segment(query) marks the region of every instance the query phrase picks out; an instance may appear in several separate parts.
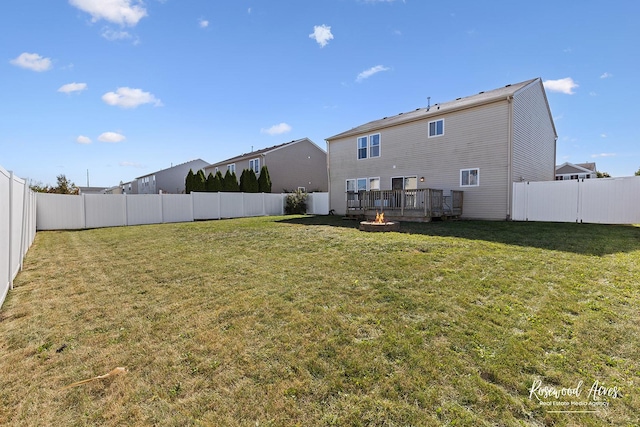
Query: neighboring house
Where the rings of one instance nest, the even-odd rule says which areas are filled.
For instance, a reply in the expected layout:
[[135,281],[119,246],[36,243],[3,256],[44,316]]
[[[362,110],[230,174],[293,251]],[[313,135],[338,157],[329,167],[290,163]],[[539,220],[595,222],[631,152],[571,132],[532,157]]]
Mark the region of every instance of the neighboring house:
[[[347,213],[347,200],[350,194],[388,190],[442,189],[445,196],[452,190],[463,191],[464,204],[462,217],[481,219],[511,219],[513,183],[521,181],[549,181],[554,179],[557,135],[541,79],[537,78],[496,89],[373,121],[334,136],[327,138],[330,188],[330,208],[341,214]],[[388,200],[376,199],[379,206],[387,206]]]
[[149,174],[136,178],[137,184],[137,194],[157,194],[162,193],[181,194],[185,192],[185,179],[190,169],[195,172],[208,166],[210,164],[200,159],[197,159]]
[[120,187],[122,191],[122,194],[138,194],[138,180],[134,180],[129,182],[120,184]]
[[593,179],[597,178],[596,166],[595,162],[574,164],[566,162],[556,167],[555,172],[555,180],[589,179]]
[[224,176],[228,170],[235,172],[238,180],[244,169],[252,169],[258,177],[262,167],[267,166],[272,185],[272,192],[294,191],[298,189],[308,192],[328,192],[327,159],[327,153],[308,138],[304,138],[275,146],[247,153],[209,165],[204,170],[206,177],[210,173],[215,174],[218,170]]

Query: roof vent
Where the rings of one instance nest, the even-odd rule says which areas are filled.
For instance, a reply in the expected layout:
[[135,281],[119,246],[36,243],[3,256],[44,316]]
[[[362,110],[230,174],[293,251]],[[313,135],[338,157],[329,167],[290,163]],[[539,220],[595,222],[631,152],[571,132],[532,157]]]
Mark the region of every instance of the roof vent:
[[510,87],[511,85],[512,84],[508,84],[504,87]]
[[397,115],[402,115],[403,113],[402,112]]
[[484,92],[485,91],[481,91],[480,93],[479,91],[479,94],[483,94]]
[[455,99],[458,100],[463,99],[460,97],[458,98]]

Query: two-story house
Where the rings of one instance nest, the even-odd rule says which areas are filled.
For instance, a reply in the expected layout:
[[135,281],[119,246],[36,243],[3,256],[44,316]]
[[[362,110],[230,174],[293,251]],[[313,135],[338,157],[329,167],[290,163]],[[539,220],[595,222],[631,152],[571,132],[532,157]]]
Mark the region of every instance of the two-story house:
[[[453,190],[464,192],[463,218],[504,220],[511,218],[513,183],[521,181],[539,181],[554,180],[557,135],[541,78],[537,78],[441,103],[373,121],[327,138],[330,192],[330,207],[338,214],[346,214],[349,194],[390,190],[443,189],[445,195]],[[373,198],[382,208],[393,202]]]
[[[135,179],[134,185],[128,185],[124,190],[124,194],[157,194],[161,193],[180,194],[185,193],[185,179],[190,169],[195,172],[209,165],[210,164],[200,159],[196,159],[165,169],[141,176]],[[132,192],[137,188],[137,193]]]
[[228,170],[236,173],[238,179],[244,169],[252,169],[258,177],[262,167],[267,166],[272,186],[272,192],[288,192],[300,189],[307,192],[328,192],[327,163],[327,153],[308,138],[304,138],[262,149],[253,151],[214,163],[204,168],[205,176],[211,173],[215,175],[219,170],[224,176]]

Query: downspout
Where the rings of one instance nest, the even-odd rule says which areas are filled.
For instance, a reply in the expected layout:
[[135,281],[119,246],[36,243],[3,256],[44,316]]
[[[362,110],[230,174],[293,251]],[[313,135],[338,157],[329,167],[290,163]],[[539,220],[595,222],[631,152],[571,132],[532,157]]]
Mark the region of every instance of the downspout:
[[506,99],[508,106],[508,176],[507,183],[508,187],[507,196],[507,206],[506,219],[507,221],[511,220],[512,199],[513,185],[513,168],[512,163],[513,149],[512,144],[513,146],[513,128],[512,124],[513,120],[513,96],[509,95]]

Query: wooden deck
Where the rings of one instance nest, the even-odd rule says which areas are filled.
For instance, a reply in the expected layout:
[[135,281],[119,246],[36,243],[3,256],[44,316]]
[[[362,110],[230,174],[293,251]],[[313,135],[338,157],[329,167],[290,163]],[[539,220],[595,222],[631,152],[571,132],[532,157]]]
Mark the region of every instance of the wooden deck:
[[434,218],[457,218],[462,214],[463,200],[463,191],[451,191],[450,195],[445,196],[443,190],[435,189],[417,189],[415,190],[382,190],[351,192],[347,192],[347,207],[346,211],[348,217],[367,218],[375,217],[376,212],[384,212],[386,220],[425,222],[430,221]]

